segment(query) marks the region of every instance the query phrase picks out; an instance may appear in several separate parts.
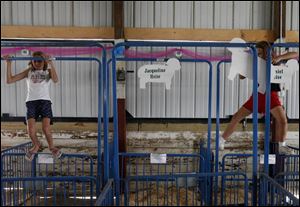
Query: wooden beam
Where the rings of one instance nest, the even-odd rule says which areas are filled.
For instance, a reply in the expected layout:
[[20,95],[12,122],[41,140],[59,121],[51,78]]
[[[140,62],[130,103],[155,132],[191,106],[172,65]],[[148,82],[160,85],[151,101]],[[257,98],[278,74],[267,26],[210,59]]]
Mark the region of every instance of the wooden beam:
[[[125,87],[126,85],[125,81],[126,73],[126,68],[125,70],[126,65],[124,61],[117,61],[116,66],[117,74],[117,90],[118,116],[118,138],[119,152],[127,152],[126,147],[127,143],[126,136],[126,98],[126,93]],[[124,41],[125,38],[124,33],[124,1],[113,1],[113,10],[114,28],[115,34],[114,39],[118,41]],[[121,177],[124,178],[126,175],[126,167],[122,169],[119,169]],[[126,166],[126,160],[119,160],[120,166]],[[121,192],[124,192],[125,189],[123,183],[121,186]],[[120,75],[123,77],[118,77]]]
[[78,39],[114,39],[114,28],[110,27],[67,27],[33,26],[1,26],[1,38],[55,38]]
[[[126,77],[125,62],[119,61],[118,61],[116,66],[117,72],[117,74],[123,74],[122,80],[120,80],[118,76],[117,78],[118,90],[117,94],[118,94],[117,100],[118,104],[118,125],[119,145],[119,151],[122,152],[126,152],[126,101],[125,96],[126,98],[125,91],[125,79],[123,79],[124,78]],[[118,40],[122,39],[123,42],[125,38],[124,33],[124,13],[123,15],[124,7],[124,2],[122,1],[113,1],[113,10],[114,28],[115,34],[114,39]]]
[[[229,41],[235,37],[240,37],[247,41],[259,41],[261,40],[274,41],[275,35],[272,30],[247,30],[215,29],[184,29],[162,28],[124,28],[124,39],[158,40],[180,40],[203,41]],[[115,28],[111,27],[68,27],[22,26],[1,26],[1,38],[54,38],[77,39],[115,39]],[[299,31],[286,31],[286,42],[299,42]]]
[[286,31],[286,42],[299,42],[299,31]]
[[115,39],[124,39],[124,11],[123,6],[124,8],[123,1],[113,1],[113,15],[114,23]]
[[147,40],[145,39],[154,40],[180,40],[203,41],[229,41],[234,38],[238,37],[242,38],[247,41],[255,41],[268,40],[274,38],[273,31],[269,30],[242,30],[220,29],[185,29],[153,28],[125,28],[125,35],[126,39],[140,39]]

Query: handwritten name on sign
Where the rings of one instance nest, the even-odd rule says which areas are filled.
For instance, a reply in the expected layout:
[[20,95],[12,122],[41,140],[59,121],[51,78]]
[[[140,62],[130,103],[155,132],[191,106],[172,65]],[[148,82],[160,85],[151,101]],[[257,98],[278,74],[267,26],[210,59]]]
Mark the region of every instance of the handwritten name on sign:
[[283,83],[285,84],[285,88],[289,90],[290,86],[291,79],[295,72],[299,70],[299,65],[297,60],[293,59],[292,60],[288,60],[286,64],[284,64],[276,66],[272,65],[271,70],[271,82],[274,83]]
[[[227,48],[232,54],[232,59],[231,66],[229,72],[228,79],[233,80],[237,74],[239,74],[249,79],[253,79],[253,69],[252,65],[253,61],[253,57],[250,52],[249,48]],[[292,59],[281,65],[271,65],[271,83],[281,83],[285,84],[287,90],[289,88],[291,79],[295,72],[299,70],[299,65],[297,60]],[[261,93],[265,93],[266,85],[266,61],[258,56],[257,63],[258,77],[258,81],[259,85],[258,90]],[[245,41],[239,38],[235,38],[231,40],[231,43],[246,43]]]
[[146,89],[146,83],[149,82],[158,82],[165,83],[167,89],[169,90],[171,85],[171,81],[174,75],[175,71],[180,70],[180,63],[178,59],[174,58],[170,58],[166,63],[162,64],[143,65],[143,66],[138,69],[138,76],[140,79],[140,88],[144,89],[145,87]]

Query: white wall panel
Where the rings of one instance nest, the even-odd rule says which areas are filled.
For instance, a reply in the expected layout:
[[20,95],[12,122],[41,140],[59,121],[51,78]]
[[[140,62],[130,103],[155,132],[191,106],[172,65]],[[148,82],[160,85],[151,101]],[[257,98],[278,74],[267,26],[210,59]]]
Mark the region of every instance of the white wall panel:
[[[6,81],[6,68],[6,63],[3,61],[1,61],[1,113],[8,113],[14,115],[12,116],[16,116],[17,111],[16,94],[16,85],[14,84],[7,84]],[[12,67],[12,73],[15,73],[15,65],[13,62]]]
[[136,77],[137,71],[136,62],[133,62],[131,61],[126,63],[126,67],[127,71],[134,71],[131,73],[127,73],[126,76],[126,106],[127,110],[131,113],[131,115],[135,117],[137,112],[136,113],[137,107],[137,75]]
[[134,13],[135,11],[134,27],[153,27],[154,25],[154,8],[153,4],[154,5],[153,1],[135,1],[135,6]]
[[12,24],[12,2],[10,1],[1,1],[1,25],[10,24]]
[[50,96],[52,100],[53,116],[58,117],[60,117],[62,114],[62,82],[63,84],[62,75],[62,71],[66,68],[62,68],[62,62],[60,61],[55,61],[54,63],[58,77],[58,81],[57,83],[51,82],[50,89]]
[[[16,114],[19,116],[25,116],[26,114],[26,109],[25,104],[24,104],[26,99],[27,93],[27,87],[25,79],[16,83],[15,82],[16,88],[16,97],[17,109]],[[27,68],[27,63],[29,62],[21,61],[17,61],[15,62],[16,68],[16,73],[17,73],[21,72]]]
[[53,16],[52,11],[52,6],[53,2],[49,1],[34,1],[32,2],[33,14],[33,25],[36,26],[51,26],[53,22],[52,17]]
[[124,26],[127,27],[133,27],[134,23],[134,17],[135,19],[134,13],[135,15],[134,8],[134,1],[124,1]]
[[93,13],[92,2],[90,1],[75,1],[73,2],[74,6],[74,26],[92,26],[93,24]]
[[[227,79],[224,75],[228,70],[229,64],[222,65],[220,69],[220,108],[219,106],[220,111],[220,115],[221,119],[224,115],[229,115],[234,112],[238,109],[238,96],[236,95],[238,88],[237,86],[238,82],[232,82]],[[233,29],[234,25],[234,3],[231,1],[215,1],[214,4],[214,8],[213,17],[214,21],[213,24],[213,28],[220,29]],[[216,70],[217,62],[212,62],[213,68],[213,77],[212,88],[213,92],[212,105],[212,117],[216,117]],[[217,54],[222,55],[226,54],[226,50],[223,48],[212,48],[212,54],[213,56]],[[224,82],[227,83],[224,91]],[[225,105],[229,106],[229,108],[224,108]]]
[[93,1],[93,6],[92,4],[94,17],[93,19],[94,21],[94,26],[103,26],[101,27],[108,26],[106,27],[112,26],[112,6],[112,2],[110,1]]
[[97,117],[98,113],[98,79],[99,69],[99,65],[97,62],[93,61],[91,64],[91,68],[89,72],[90,74],[90,81],[89,79],[90,85],[90,96],[91,104],[91,116],[93,117]]
[[213,27],[213,18],[214,2],[212,1],[196,1],[195,4],[195,10],[194,8],[195,15],[194,22],[195,20],[194,26],[195,24],[195,28],[207,28],[212,29]]
[[70,1],[54,1],[53,4],[53,25],[56,26],[73,26],[73,3]]
[[[250,1],[234,1],[233,4],[234,11],[233,16],[234,16],[233,21],[233,29],[252,29],[252,13],[253,7],[252,9],[253,3]],[[252,82],[252,81],[248,79],[243,79],[245,80],[238,80],[237,85],[234,86],[239,90],[238,99],[238,106],[235,110],[236,112],[238,108],[239,108],[248,100],[252,93],[252,88],[248,86],[250,86]]]
[[[285,96],[283,96],[284,104],[286,106],[287,110],[287,116],[292,119],[299,119],[299,70],[294,77],[293,75],[293,77],[291,83],[291,89],[286,91]],[[286,29],[289,30],[299,31],[299,1],[287,1],[286,4]],[[295,51],[299,53],[299,48],[297,49],[290,49],[290,51]]]
[[12,1],[12,21],[12,25],[32,25],[33,23],[33,15],[32,6],[33,2],[31,1]]
[[294,30],[299,31],[299,1],[286,1],[286,29],[289,30]]
[[252,21],[253,29],[271,29],[272,15],[271,16],[272,8],[271,10],[272,4],[272,2],[270,1],[252,1],[252,8],[253,10],[251,15],[253,20]]
[[193,2],[191,1],[175,1],[175,7],[174,22],[175,20],[174,27],[177,28],[193,28],[194,22],[193,6]]
[[[207,63],[196,63],[195,78],[195,107],[194,118],[208,118],[208,81],[209,75],[209,68]],[[195,28],[207,28],[212,29],[213,27],[214,20],[212,16],[214,8],[214,2],[210,1],[196,1],[194,6],[195,6],[194,12],[195,12],[194,24]],[[196,48],[195,52],[210,55],[211,53],[211,48],[202,48],[198,47],[200,48]]]
[[154,14],[155,12],[154,19],[154,27],[159,28],[173,28],[173,17],[174,13],[173,9],[174,1],[155,1],[154,4]]
[[62,116],[65,117],[76,117],[77,115],[77,106],[78,104],[76,100],[77,94],[77,65],[75,61],[71,61],[69,62],[65,61],[61,61],[61,73],[60,82],[62,89],[62,106],[61,104],[62,110]]

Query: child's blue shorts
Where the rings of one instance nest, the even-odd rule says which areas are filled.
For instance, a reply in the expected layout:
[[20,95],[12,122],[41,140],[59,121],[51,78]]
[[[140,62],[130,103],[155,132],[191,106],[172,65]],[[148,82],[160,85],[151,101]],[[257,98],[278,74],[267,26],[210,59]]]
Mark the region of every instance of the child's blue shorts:
[[52,104],[50,100],[33,100],[35,101],[30,101],[26,102],[27,112],[26,116],[26,120],[30,119],[28,118],[34,118],[36,121],[41,115],[41,118],[48,118],[52,119],[53,117],[52,109],[51,106]]

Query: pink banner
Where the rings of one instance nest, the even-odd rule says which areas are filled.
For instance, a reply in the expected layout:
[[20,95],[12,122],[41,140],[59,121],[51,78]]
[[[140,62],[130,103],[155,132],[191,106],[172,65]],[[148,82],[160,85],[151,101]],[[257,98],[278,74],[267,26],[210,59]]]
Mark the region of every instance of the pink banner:
[[[173,48],[164,51],[150,52],[142,52],[130,49],[125,50],[125,57],[132,58],[165,58],[169,56],[183,57],[187,57],[195,59],[204,59],[210,61],[230,60],[232,58],[229,56],[211,56],[207,54],[203,53],[198,53],[185,49],[181,49]],[[18,47],[14,48],[1,48],[1,56],[10,55],[19,52],[23,50],[27,50],[31,52],[40,51],[51,56],[75,56],[79,55],[100,54],[102,50],[101,48],[95,47],[64,48],[58,47],[60,48],[46,47]],[[113,47],[108,47],[104,49],[110,50]]]

